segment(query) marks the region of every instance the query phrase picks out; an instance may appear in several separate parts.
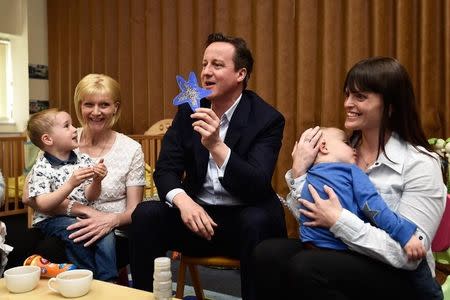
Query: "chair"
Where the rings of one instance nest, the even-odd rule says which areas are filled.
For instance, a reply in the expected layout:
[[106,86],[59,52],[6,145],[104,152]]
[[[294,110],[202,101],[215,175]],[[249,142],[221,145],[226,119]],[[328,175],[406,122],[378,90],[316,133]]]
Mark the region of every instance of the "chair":
[[445,281],[442,285],[441,287],[443,292],[444,298],[444,300],[449,300],[450,298],[450,276],[448,276]]
[[[197,299],[205,299],[203,291],[201,285],[197,268],[197,265],[212,267],[227,268],[231,268],[240,269],[240,263],[239,259],[223,256],[196,257],[184,255],[180,253],[174,252],[173,257],[180,256],[180,264],[178,276],[177,281],[177,285],[176,298],[182,299],[184,292],[185,278],[186,268],[189,268],[193,285]],[[277,194],[278,198],[284,207],[286,212],[289,212],[289,206],[284,198]],[[290,226],[288,223],[285,225]],[[294,230],[297,232],[299,230]]]
[[22,199],[22,193],[24,178],[23,173],[25,165],[24,156],[24,144],[26,141],[26,137],[22,135],[23,136],[5,137],[0,137],[0,169],[2,172],[5,182],[4,202],[0,199],[0,203],[5,202],[0,207],[0,217],[26,213],[27,208],[23,206],[21,199]]
[[199,275],[197,268],[197,265],[218,267],[229,268],[240,268],[240,261],[234,258],[222,256],[198,257],[189,256],[181,254],[180,263],[178,274],[177,283],[176,298],[183,298],[185,282],[185,278],[186,268],[189,268],[190,273],[197,300],[204,300],[205,298],[201,285]]
[[157,192],[156,187],[153,180],[153,173],[155,169],[156,163],[161,149],[161,145],[163,136],[172,123],[172,119],[163,119],[150,126],[144,135],[130,135],[130,137],[140,143],[144,154],[145,165],[146,175],[146,185],[144,193],[145,200],[149,199],[153,199],[157,198]]
[[438,281],[442,286],[443,291],[449,295],[446,299],[450,300],[450,280],[448,278],[450,274],[450,210],[450,195],[447,195],[446,207],[445,209],[440,223],[438,229],[432,242],[432,247],[433,253],[436,263],[436,277]]
[[173,119],[164,119],[155,123],[146,131],[145,131],[144,135],[149,135],[153,136],[164,135],[170,126],[171,126]]

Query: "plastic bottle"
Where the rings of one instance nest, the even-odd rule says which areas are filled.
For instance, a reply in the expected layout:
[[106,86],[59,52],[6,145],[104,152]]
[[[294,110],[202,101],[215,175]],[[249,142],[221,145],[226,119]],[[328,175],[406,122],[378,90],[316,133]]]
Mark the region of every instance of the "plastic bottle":
[[41,269],[41,276],[46,278],[55,277],[60,273],[66,271],[77,269],[76,265],[65,263],[56,264],[58,263],[52,263],[46,259],[39,255],[35,254],[28,257],[24,262],[24,266],[28,265],[32,265],[39,266]]

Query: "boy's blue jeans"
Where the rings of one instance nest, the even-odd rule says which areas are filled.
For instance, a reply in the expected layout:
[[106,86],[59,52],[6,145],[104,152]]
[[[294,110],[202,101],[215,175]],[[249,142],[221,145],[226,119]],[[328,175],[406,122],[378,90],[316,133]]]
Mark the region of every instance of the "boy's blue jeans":
[[443,300],[443,293],[441,288],[435,278],[433,278],[429,267],[426,259],[422,259],[422,260],[417,269],[410,272],[410,276],[414,286],[418,294],[418,299],[429,300]]
[[36,227],[42,230],[43,233],[47,235],[54,236],[64,241],[66,248],[66,255],[70,262],[74,264],[79,268],[91,270],[94,274],[94,278],[105,281],[116,281],[118,274],[116,263],[115,236],[113,232],[96,241],[94,244],[88,247],[84,247],[83,242],[75,243],[68,236],[74,231],[69,231],[66,229],[68,226],[77,222],[75,218],[66,216],[56,216],[44,220],[34,225]]

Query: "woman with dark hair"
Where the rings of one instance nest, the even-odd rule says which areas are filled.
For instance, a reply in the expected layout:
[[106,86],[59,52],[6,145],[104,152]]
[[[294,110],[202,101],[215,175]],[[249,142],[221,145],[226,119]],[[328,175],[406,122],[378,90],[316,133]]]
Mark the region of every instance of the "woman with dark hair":
[[[308,217],[312,221],[302,225],[326,227],[349,247],[349,251],[339,251],[327,249],[308,249],[297,239],[274,239],[264,241],[255,248],[254,259],[258,299],[390,299],[442,299],[442,292],[434,277],[434,261],[431,249],[431,243],[441,219],[445,205],[446,189],[441,176],[440,159],[432,151],[423,132],[410,79],[404,67],[394,58],[376,57],[363,60],[354,65],[348,73],[344,85],[346,119],[345,128],[352,132],[351,140],[357,154],[357,165],[365,171],[389,207],[418,226],[416,234],[423,242],[428,255],[421,261],[410,261],[398,242],[394,241],[386,232],[364,221],[341,207],[339,200],[331,188],[323,187],[330,199],[322,200],[312,186],[304,186],[306,172],[317,155],[321,133],[318,127],[306,130],[301,136],[292,153],[293,161],[292,169],[287,172],[286,178],[290,191],[287,201],[291,203],[299,201],[307,209],[300,209],[300,213]],[[314,198],[314,204],[298,198],[303,188],[309,188]]]

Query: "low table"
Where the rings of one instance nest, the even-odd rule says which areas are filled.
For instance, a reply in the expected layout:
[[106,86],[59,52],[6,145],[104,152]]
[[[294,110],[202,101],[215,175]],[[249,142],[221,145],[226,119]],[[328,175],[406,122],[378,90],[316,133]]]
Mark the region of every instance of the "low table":
[[47,285],[48,279],[41,279],[36,288],[29,292],[17,294],[11,293],[7,290],[5,280],[3,277],[0,281],[0,300],[11,300],[22,299],[26,300],[37,299],[75,299],[86,300],[90,299],[95,300],[128,299],[139,300],[153,300],[155,299],[152,293],[144,291],[110,283],[97,280],[93,280],[89,293],[81,297],[75,298],[66,298],[61,295],[50,290]]

